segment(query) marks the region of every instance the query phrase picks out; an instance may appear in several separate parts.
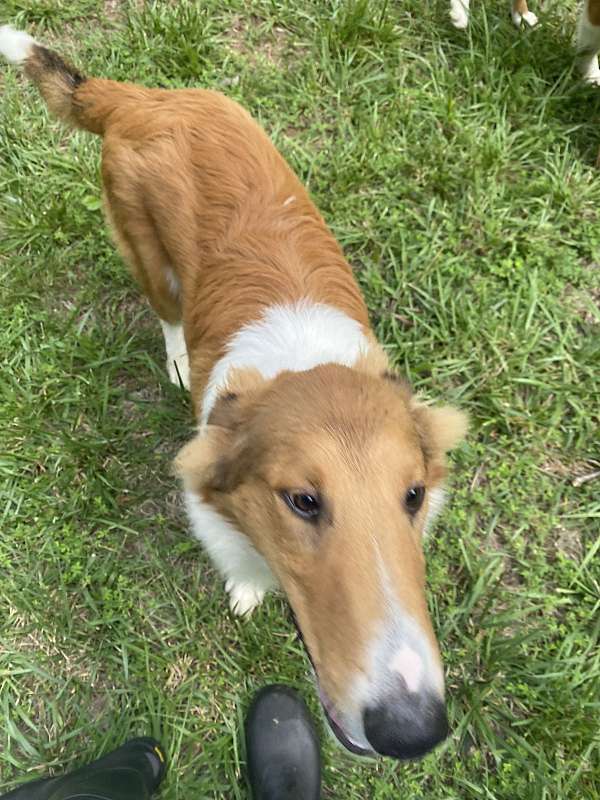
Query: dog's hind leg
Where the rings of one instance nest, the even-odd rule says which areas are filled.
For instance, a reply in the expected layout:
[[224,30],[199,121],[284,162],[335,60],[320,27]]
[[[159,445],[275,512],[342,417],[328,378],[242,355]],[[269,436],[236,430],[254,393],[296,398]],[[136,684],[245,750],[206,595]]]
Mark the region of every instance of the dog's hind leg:
[[169,263],[169,257],[159,239],[154,225],[142,203],[137,203],[138,198],[132,193],[126,208],[121,206],[107,186],[110,182],[105,174],[104,209],[106,217],[119,250],[159,318],[165,342],[167,361],[167,370],[171,383],[190,389],[190,367],[181,319],[180,288],[179,279]]
[[173,325],[161,319],[160,321],[164,337],[167,359],[167,372],[172,383],[188,390],[190,389],[190,371],[189,362],[182,324],[179,322]]
[[523,22],[533,28],[538,22],[538,17],[532,12],[528,8],[527,0],[512,0],[512,10],[511,14],[514,25],[520,27]]
[[600,49],[600,0],[585,0],[578,26],[577,43],[579,69],[585,81],[591,84],[600,86],[600,68],[598,60],[598,53]]

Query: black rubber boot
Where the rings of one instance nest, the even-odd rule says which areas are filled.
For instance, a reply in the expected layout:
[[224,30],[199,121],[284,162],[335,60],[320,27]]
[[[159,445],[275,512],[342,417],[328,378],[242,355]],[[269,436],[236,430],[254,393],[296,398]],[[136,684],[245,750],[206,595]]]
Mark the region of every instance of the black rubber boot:
[[320,800],[321,768],[318,738],[307,708],[300,696],[290,688],[278,685],[264,687],[255,697],[247,714],[245,727],[248,774],[254,800]]
[[137,738],[129,741],[116,750],[98,760],[65,775],[38,780],[25,784],[1,797],[0,800],[147,800],[160,784],[166,769],[166,759],[161,745],[152,738]]

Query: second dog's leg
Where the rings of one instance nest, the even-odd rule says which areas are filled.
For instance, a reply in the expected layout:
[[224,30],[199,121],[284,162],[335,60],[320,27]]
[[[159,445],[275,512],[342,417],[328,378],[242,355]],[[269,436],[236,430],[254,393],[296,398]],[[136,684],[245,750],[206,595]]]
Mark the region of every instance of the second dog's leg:
[[464,29],[467,27],[469,19],[469,10],[470,0],[451,0],[450,18],[453,26],[459,29]]
[[538,17],[528,9],[527,0],[512,0],[512,18],[514,23],[518,28],[524,22],[531,27],[534,27],[538,21]]
[[600,49],[600,0],[585,0],[584,6],[579,21],[577,39],[577,47],[579,54],[578,62],[579,68],[584,79],[588,83],[600,86],[600,68],[598,60],[598,53]]

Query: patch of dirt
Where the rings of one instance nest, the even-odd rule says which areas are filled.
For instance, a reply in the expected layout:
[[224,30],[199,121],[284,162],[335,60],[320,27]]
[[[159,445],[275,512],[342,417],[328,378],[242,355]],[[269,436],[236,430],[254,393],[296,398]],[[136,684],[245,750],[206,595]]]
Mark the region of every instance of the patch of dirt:
[[489,481],[486,476],[487,468],[485,464],[481,463],[477,468],[472,479],[470,487],[471,491],[473,491],[480,486],[484,487],[488,485]]
[[239,15],[235,15],[232,20],[229,35],[229,45],[232,50],[248,59],[251,65],[255,65],[260,57],[264,58],[268,63],[282,69],[284,65],[284,57],[288,50],[288,44],[290,37],[290,32],[282,27],[276,26],[266,33],[258,43],[250,42],[248,32],[262,24],[263,20],[256,15],[249,15],[243,18]]
[[568,478],[572,472],[572,467],[562,462],[558,459],[553,457],[549,457],[540,465],[540,469],[544,474],[563,479]]
[[105,0],[103,7],[104,17],[112,23],[122,17],[128,6],[133,5],[138,11],[142,11],[144,3],[143,0],[129,0],[129,3],[124,0]]
[[[140,387],[139,382],[135,381],[129,374],[118,381],[118,388],[122,390],[125,396],[119,400],[118,407],[115,404],[115,413],[122,414],[125,421],[141,420],[146,414],[146,407],[150,404],[156,404],[162,401],[163,397],[161,384],[157,382],[148,385]],[[150,430],[143,435],[150,435]]]
[[13,649],[17,652],[30,655],[33,660],[39,660],[40,654],[46,657],[47,661],[53,665],[53,669],[66,677],[89,681],[91,674],[89,669],[85,664],[85,659],[81,659],[68,651],[52,631],[35,628],[27,632],[20,632],[16,629],[11,628],[8,637],[6,633],[3,645],[5,650]]
[[287,137],[293,139],[304,133],[309,127],[308,121],[303,125],[297,122],[293,125],[289,125],[284,128],[284,132]]
[[286,29],[279,27],[274,27],[270,34],[270,38],[261,46],[260,51],[268,61],[276,66],[281,67],[283,63],[283,59],[288,43],[289,33]]
[[569,464],[564,463],[555,457],[548,457],[540,466],[540,470],[545,474],[558,479],[571,482],[575,487],[586,483],[585,477],[591,475],[600,469],[600,461],[593,459],[575,461]]
[[557,553],[560,553],[570,559],[579,562],[583,555],[584,549],[581,540],[580,535],[577,531],[560,526],[557,527],[554,543]]
[[516,588],[522,586],[523,580],[520,574],[514,569],[511,557],[507,552],[505,543],[502,540],[500,535],[493,530],[485,540],[485,549],[497,553],[501,556],[502,565],[503,569],[502,574],[502,582],[506,587]]
[[175,690],[185,682],[191,674],[195,674],[199,672],[199,666],[194,664],[194,660],[189,654],[185,654],[169,664],[168,671],[165,682],[165,687],[171,691]]
[[243,54],[247,54],[248,50],[246,39],[247,24],[243,22],[239,15],[235,15],[232,19],[229,36],[229,45],[234,51]]
[[[577,289],[568,283],[564,291],[563,297],[566,305],[585,325],[598,325],[600,320],[600,288],[596,288],[592,287],[584,289]],[[594,264],[590,268],[598,270],[600,265]],[[590,304],[597,310],[590,309]]]
[[108,19],[113,20],[119,16],[120,14],[122,4],[120,0],[107,0],[104,4],[104,14]]

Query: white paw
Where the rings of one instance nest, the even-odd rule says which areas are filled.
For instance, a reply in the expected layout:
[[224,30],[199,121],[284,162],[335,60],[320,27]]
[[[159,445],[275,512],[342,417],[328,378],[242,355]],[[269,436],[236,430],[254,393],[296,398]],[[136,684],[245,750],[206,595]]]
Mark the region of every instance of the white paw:
[[251,613],[264,599],[265,591],[251,583],[237,583],[232,579],[228,579],[225,584],[225,588],[229,595],[229,605],[232,613],[238,616],[249,616]]
[[168,357],[167,364],[167,370],[170,381],[178,387],[182,385],[185,389],[190,390],[190,376],[189,359],[187,353],[184,354],[176,357],[177,358]]
[[469,21],[469,13],[467,8],[458,0],[458,2],[452,2],[450,13],[450,18],[454,27],[458,29],[466,29]]
[[584,81],[590,85],[600,85],[600,67],[597,55],[587,55],[580,58],[579,63],[579,67]]
[[535,27],[538,23],[539,19],[538,19],[537,15],[530,11],[527,11],[523,16],[523,21],[531,27]]
[[513,10],[512,15],[513,22],[516,27],[520,28],[523,22],[527,24],[530,27],[535,27],[538,23],[539,19],[532,11],[528,11],[521,15],[519,12]]

